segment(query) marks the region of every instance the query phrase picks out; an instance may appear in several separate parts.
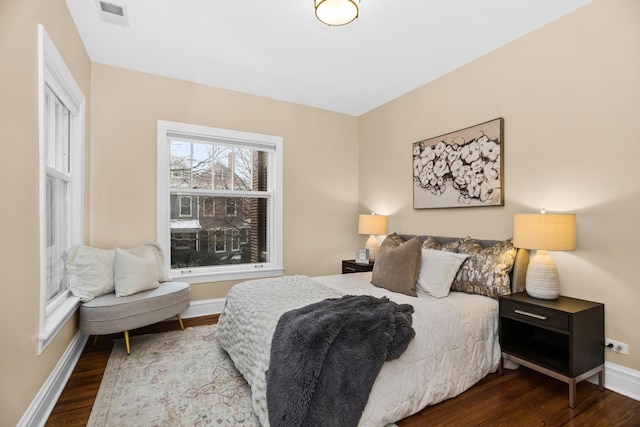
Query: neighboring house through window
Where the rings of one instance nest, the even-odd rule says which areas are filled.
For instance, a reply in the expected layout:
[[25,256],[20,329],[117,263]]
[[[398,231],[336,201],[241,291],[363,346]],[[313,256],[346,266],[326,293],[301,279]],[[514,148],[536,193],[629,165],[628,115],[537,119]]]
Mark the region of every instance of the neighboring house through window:
[[169,274],[173,277],[193,283],[210,281],[282,275],[282,138],[271,136],[162,121],[158,121],[158,240],[165,250]]
[[43,27],[39,25],[39,60],[40,200],[40,316],[38,343],[38,352],[42,352],[76,308],[80,301],[68,291],[64,254],[71,245],[83,243],[84,120],[85,98]]

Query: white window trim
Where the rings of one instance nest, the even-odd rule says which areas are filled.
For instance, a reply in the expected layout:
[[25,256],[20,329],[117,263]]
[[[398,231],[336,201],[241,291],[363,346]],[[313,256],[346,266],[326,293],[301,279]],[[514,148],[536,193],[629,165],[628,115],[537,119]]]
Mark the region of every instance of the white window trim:
[[[168,275],[175,279],[193,283],[201,283],[218,281],[280,276],[284,274],[283,259],[283,137],[223,129],[159,120],[157,124],[157,240],[165,249],[165,266]],[[272,195],[273,213],[269,219],[268,225],[270,229],[268,247],[270,261],[265,263],[218,266],[210,268],[202,267],[190,269],[170,269],[170,173],[169,169],[170,151],[168,140],[169,134],[180,134],[192,139],[219,140],[227,144],[236,143],[274,151],[269,157],[269,170],[268,185]],[[226,195],[230,196],[236,193],[241,196],[243,192],[233,192]]]
[[71,163],[71,173],[74,178],[71,190],[71,207],[72,217],[70,235],[70,244],[82,243],[84,239],[84,147],[85,101],[83,94],[43,26],[38,24],[38,51],[39,58],[38,81],[39,111],[39,193],[40,241],[40,312],[38,342],[38,354],[42,354],[45,348],[50,344],[62,327],[73,314],[79,305],[79,299],[68,292],[59,297],[47,307],[45,298],[47,284],[46,261],[46,181],[45,144],[45,86],[49,86],[70,111],[71,116],[70,133],[72,146],[70,151],[80,159]]

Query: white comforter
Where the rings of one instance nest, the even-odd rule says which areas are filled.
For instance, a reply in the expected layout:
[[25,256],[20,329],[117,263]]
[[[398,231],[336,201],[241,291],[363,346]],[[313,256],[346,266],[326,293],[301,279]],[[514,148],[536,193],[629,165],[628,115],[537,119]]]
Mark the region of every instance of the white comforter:
[[230,292],[219,320],[217,338],[251,387],[254,410],[263,426],[269,426],[266,399],[266,374],[269,364],[271,339],[280,315],[285,312],[321,300],[346,294],[384,296],[398,303],[407,303],[414,306],[413,325],[417,335],[400,358],[384,364],[375,382],[359,424],[366,427],[383,426],[416,413],[426,406],[434,404],[462,393],[489,373],[496,370],[500,359],[500,351],[497,332],[498,324],[498,301],[483,296],[452,292],[447,298],[437,299],[427,296],[412,297],[375,287],[370,284],[371,273],[352,274],[309,278],[302,276],[295,276],[246,282],[235,286]]

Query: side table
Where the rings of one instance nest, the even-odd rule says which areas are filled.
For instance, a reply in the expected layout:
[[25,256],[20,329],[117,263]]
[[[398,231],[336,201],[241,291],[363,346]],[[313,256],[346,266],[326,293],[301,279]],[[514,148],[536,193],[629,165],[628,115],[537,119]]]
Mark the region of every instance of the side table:
[[598,373],[599,390],[604,390],[604,304],[561,296],[556,300],[543,300],[530,297],[524,292],[499,297],[499,323],[502,358],[498,372],[502,375],[502,360],[510,360],[569,384],[569,407],[574,408],[576,404],[576,384]]

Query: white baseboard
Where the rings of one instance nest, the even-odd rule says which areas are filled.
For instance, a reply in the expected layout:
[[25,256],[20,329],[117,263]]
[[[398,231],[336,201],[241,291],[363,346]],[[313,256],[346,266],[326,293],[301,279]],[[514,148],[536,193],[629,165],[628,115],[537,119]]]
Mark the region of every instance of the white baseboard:
[[78,331],[51,373],[18,423],[16,427],[39,427],[44,426],[75,367],[80,357],[89,337]]
[[221,314],[225,302],[225,298],[219,298],[215,299],[201,300],[195,301],[191,301],[189,307],[181,313],[181,317],[186,318],[190,318],[203,316],[217,314]]
[[[605,362],[605,388],[636,400],[640,401],[640,372],[626,367],[609,362]],[[589,379],[589,382],[597,384],[597,377]]]

